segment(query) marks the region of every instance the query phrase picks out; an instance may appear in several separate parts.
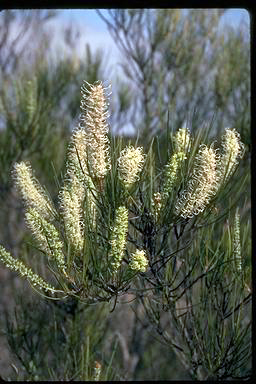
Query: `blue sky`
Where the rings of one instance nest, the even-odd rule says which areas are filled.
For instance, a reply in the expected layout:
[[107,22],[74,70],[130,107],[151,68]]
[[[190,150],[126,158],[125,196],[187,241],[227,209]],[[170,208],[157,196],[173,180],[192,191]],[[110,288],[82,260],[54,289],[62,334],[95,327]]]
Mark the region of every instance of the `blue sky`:
[[97,48],[104,48],[104,53],[110,65],[116,64],[119,60],[120,54],[109,33],[105,24],[94,9],[85,9],[81,10],[77,9],[66,9],[64,10],[58,10],[58,17],[53,19],[52,24],[55,31],[57,30],[57,34],[53,33],[56,37],[54,47],[59,46],[59,41],[63,39],[58,38],[64,28],[71,25],[76,29],[80,31],[80,38],[76,42],[74,49],[79,57],[84,54],[85,43],[89,43],[93,54]]
[[[82,9],[84,10],[76,9],[68,9],[60,11],[60,16],[63,20],[76,22],[80,23],[81,22],[85,22],[91,25],[91,26],[95,25],[99,28],[106,29],[105,25],[99,17],[94,9]],[[249,23],[249,16],[248,12],[244,9],[229,9],[223,17],[223,22],[234,25],[234,26],[238,24],[243,18]]]
[[[84,46],[86,42],[90,43],[92,50],[103,47],[108,54],[111,64],[116,63],[120,57],[119,52],[109,33],[105,24],[94,9],[67,9],[63,10],[59,10],[58,21],[61,26],[72,24],[75,27],[79,28],[81,32],[80,42],[77,42],[76,50],[78,54],[84,50]],[[244,9],[228,9],[222,17],[221,24],[228,24],[237,27],[241,21],[245,21],[249,29],[249,13]],[[107,10],[101,10],[102,12],[107,14]]]
[[[90,43],[91,50],[93,51],[98,48],[103,48],[105,53],[107,51],[107,66],[114,75],[118,74],[122,78],[122,72],[118,69],[120,68],[117,64],[122,61],[120,52],[119,51],[111,37],[105,24],[94,9],[85,9],[81,10],[69,9],[61,10],[58,17],[60,25],[63,27],[69,25],[70,23],[81,31],[81,38],[76,43],[75,49],[78,56],[83,55],[85,43]],[[249,27],[250,23],[249,14],[245,9],[228,9],[222,17],[221,22],[222,25],[228,24],[234,27],[239,27],[240,22],[244,21],[248,27],[248,37],[249,35]],[[110,74],[112,85],[114,85],[115,79]],[[107,16],[107,11],[101,10],[101,11]],[[126,126],[126,130],[129,130],[129,126]]]
[[246,20],[244,21],[248,23],[248,26],[250,21],[249,16],[250,18],[248,11],[244,9],[230,9],[223,15],[222,20],[222,22],[234,26],[236,26],[241,22],[239,21]]

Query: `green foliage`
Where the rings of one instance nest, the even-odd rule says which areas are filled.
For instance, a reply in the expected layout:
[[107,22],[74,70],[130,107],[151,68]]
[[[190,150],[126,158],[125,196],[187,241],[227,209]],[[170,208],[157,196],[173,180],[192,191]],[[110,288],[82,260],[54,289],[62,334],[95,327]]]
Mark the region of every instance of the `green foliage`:
[[[72,299],[62,303],[29,298],[23,295],[16,298],[15,314],[5,313],[5,332],[11,349],[17,361],[13,368],[17,372],[13,374],[13,379],[24,380],[83,380],[94,380],[95,374],[95,361],[101,361],[101,366],[99,379],[111,380],[115,377],[114,371],[109,367],[106,358],[101,352],[106,335],[106,318],[107,308],[103,305],[95,307],[80,307],[77,301]],[[86,319],[90,317],[90,323]]]
[[[24,274],[28,273],[29,269],[23,268],[22,264],[30,264],[35,271],[45,278],[49,278],[46,271],[41,252],[28,246],[32,242],[31,238],[24,229],[20,206],[17,202],[10,173],[15,162],[29,159],[36,168],[41,181],[46,187],[55,201],[58,188],[56,184],[63,168],[66,149],[66,139],[69,134],[70,126],[77,118],[79,111],[79,89],[81,82],[81,76],[91,82],[99,78],[104,78],[101,54],[92,55],[88,45],[85,54],[85,60],[73,56],[72,60],[65,58],[60,58],[56,61],[49,53],[47,36],[43,32],[44,23],[56,13],[49,11],[40,11],[5,11],[1,13],[1,57],[0,61],[2,85],[0,99],[1,118],[0,139],[0,163],[1,167],[0,186],[0,192],[2,219],[0,224],[1,228],[1,240],[10,248],[14,254],[19,250],[20,260],[15,259],[15,265],[21,267]],[[40,336],[42,356],[37,355],[36,365],[33,369],[41,373],[30,375],[29,366],[33,351],[27,350],[23,357],[24,363],[27,368],[26,378],[31,379],[38,377],[44,378],[44,374],[49,371],[46,362],[42,362],[49,340],[53,341],[51,349],[58,342],[45,327]],[[52,372],[48,377],[63,379],[62,372],[67,372],[67,377],[71,377],[80,370],[82,348],[88,352],[88,347],[79,345],[80,350],[73,356],[70,342],[69,350],[66,346],[66,354],[69,364],[66,371],[62,361],[59,372],[55,368],[60,364],[61,356],[61,348],[58,352]],[[23,300],[21,305],[17,307],[17,325],[20,321],[20,328],[34,329],[35,338],[37,326],[44,317],[45,305],[36,317],[33,310],[30,317],[26,315],[36,303]],[[1,282],[2,296],[1,307],[5,300],[9,304],[8,296],[16,297],[17,293],[13,274],[8,274]],[[12,351],[20,353],[27,338],[21,332],[18,346],[14,327],[9,336],[9,344]],[[94,377],[94,362],[90,359],[90,364],[86,362],[88,372],[79,373],[81,379]],[[111,369],[104,360],[101,372],[104,377],[109,378],[113,377]],[[11,32],[18,25],[19,32],[14,43],[9,39]],[[42,33],[36,43],[32,37],[34,27]],[[94,316],[89,315],[89,319],[79,318],[80,326],[84,321],[87,325],[97,323],[90,320]],[[89,333],[90,342],[93,347],[95,330],[93,328]],[[97,311],[97,321],[104,323],[104,314]],[[62,317],[63,313],[55,312],[57,324]],[[79,337],[77,331],[79,327],[78,322],[73,334]],[[7,226],[4,219],[8,214],[9,220]],[[23,377],[23,372],[19,371],[18,375],[19,379]],[[77,362],[76,369],[72,362],[75,358]],[[21,48],[25,42],[26,49]]]
[[[251,281],[240,265],[240,256],[248,261],[249,255],[240,251],[240,231],[237,213],[234,228],[228,224],[220,240],[214,238],[217,224],[223,228],[223,220],[232,210],[231,204],[220,214],[214,213],[214,207],[226,195],[233,205],[237,198],[233,190],[228,190],[229,180],[237,167],[238,159],[244,155],[244,148],[237,131],[226,129],[217,151],[212,144],[208,146],[201,141],[208,141],[208,131],[191,138],[189,130],[181,129],[170,136],[172,151],[169,159],[175,159],[178,151],[183,155],[175,168],[175,173],[156,169],[152,145],[146,157],[130,145],[121,151],[121,141],[114,139],[111,145],[108,137],[106,93],[101,82],[82,89],[81,115],[79,126],[73,133],[67,161],[63,188],[60,195],[60,211],[49,199],[32,174],[28,165],[23,162],[15,164],[16,184],[20,190],[27,209],[26,218],[41,251],[46,255],[49,270],[56,278],[54,289],[1,248],[0,253],[1,259],[9,268],[17,270],[47,295],[52,292],[54,299],[64,300],[68,297],[79,302],[90,304],[114,299],[114,310],[119,296],[127,292],[138,295],[148,318],[194,379],[222,379],[245,376],[244,367],[250,356],[250,321],[246,321],[247,309],[246,305],[251,299]],[[168,318],[173,327],[166,331],[163,318]],[[159,207],[156,213],[156,193]],[[75,364],[75,371],[79,372],[79,365]],[[169,160],[166,167],[173,163]]]
[[[230,229],[228,225],[218,243],[212,239],[213,225],[206,229],[202,229],[197,241],[193,241],[189,247],[179,251],[176,261],[179,267],[174,277],[169,275],[165,281],[172,279],[172,289],[165,288],[161,290],[156,289],[153,294],[143,297],[145,309],[151,321],[167,343],[172,345],[177,354],[194,379],[228,379],[248,375],[245,362],[251,359],[250,310],[247,305],[251,297],[251,293],[244,281],[244,272],[238,273],[234,259],[234,251],[229,233]],[[243,258],[249,258],[248,254],[242,252]],[[172,328],[168,327],[171,322]]]
[[[112,77],[104,59],[104,50],[93,55],[88,44],[83,59],[79,59],[72,49],[72,31],[66,31],[66,42],[72,50],[72,59],[65,58],[54,60],[48,53],[49,41],[47,37],[40,40],[40,48],[29,62],[17,61],[12,49],[7,60],[3,50],[10,40],[0,46],[2,87],[0,97],[1,119],[0,143],[1,187],[1,241],[15,257],[1,247],[1,260],[34,282],[55,285],[56,295],[37,287],[42,297],[32,296],[25,290],[18,298],[16,285],[8,295],[15,298],[16,307],[14,316],[8,306],[2,328],[12,352],[14,374],[0,376],[21,380],[99,380],[192,379],[203,380],[244,379],[251,376],[251,240],[250,187],[249,44],[245,28],[220,30],[218,22],[223,11],[170,10],[111,10],[105,21],[127,61],[122,63],[129,83],[118,80],[111,107],[111,134],[99,135],[98,119],[88,119],[93,103],[88,109],[88,99],[83,106],[80,127],[87,133],[80,135],[77,122],[80,98],[79,88],[84,78],[90,83]],[[33,192],[25,202],[26,223],[33,233],[25,231],[16,195],[12,187],[10,171],[15,163],[21,164],[29,159],[43,187],[34,185],[53,208],[50,215],[37,209],[40,201],[31,207]],[[245,154],[239,165],[233,164],[231,154],[232,175],[225,182],[216,147],[223,161],[221,138],[225,126],[236,127],[245,146]],[[177,209],[188,198],[188,191],[195,207],[200,197],[202,204],[191,218]],[[135,143],[126,137],[116,137],[129,121],[139,133]],[[95,160],[101,161],[100,148],[107,148],[103,175],[96,172]],[[215,177],[215,169],[223,176],[216,189],[206,187]],[[10,26],[19,12],[6,11],[4,24]],[[35,20],[47,21],[51,14],[39,10]],[[183,128],[194,134],[180,146]],[[25,31],[34,18],[28,11],[24,23]],[[204,154],[214,160],[206,173]],[[67,143],[71,126],[76,126],[69,147]],[[128,231],[124,214],[120,224],[120,212],[128,213]],[[147,154],[139,159],[138,153],[143,150],[138,145],[144,146]],[[6,283],[3,287],[3,298],[8,291]],[[94,123],[94,135],[87,135]],[[11,67],[13,72],[11,80],[7,73]],[[87,140],[95,135],[93,144]],[[64,163],[67,146],[68,160]],[[128,303],[132,303],[133,317]],[[113,254],[116,264],[113,272]]]
[[[68,131],[68,125],[56,126],[55,120],[58,115],[60,107],[68,86],[67,79],[63,84],[63,79],[67,77],[67,70],[64,74],[61,62],[49,76],[47,68],[41,68],[35,72],[35,76],[31,78],[28,74],[24,74],[22,78],[14,81],[11,85],[8,81],[3,88],[1,94],[1,110],[2,116],[1,145],[0,162],[2,171],[1,174],[1,184],[4,190],[9,192],[10,186],[10,179],[9,172],[14,162],[29,158],[34,158],[37,164],[43,167],[46,162],[42,161],[41,153],[47,144],[48,150],[43,159],[53,161],[57,170],[61,168],[64,149],[65,149],[63,139]],[[53,170],[48,168],[48,174],[50,185],[53,180]],[[69,70],[68,80],[72,78],[72,71]]]

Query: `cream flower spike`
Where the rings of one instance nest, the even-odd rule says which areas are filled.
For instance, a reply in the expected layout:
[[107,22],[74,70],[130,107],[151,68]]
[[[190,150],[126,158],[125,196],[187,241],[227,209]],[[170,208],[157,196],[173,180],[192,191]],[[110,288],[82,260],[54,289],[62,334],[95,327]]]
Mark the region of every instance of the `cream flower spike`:
[[66,275],[66,270],[65,261],[64,257],[63,250],[64,245],[60,238],[59,233],[53,224],[48,222],[43,218],[40,215],[34,208],[30,208],[25,215],[27,225],[31,231],[41,248],[49,257],[55,261],[59,269]]
[[126,187],[131,186],[135,181],[139,179],[139,175],[142,169],[145,160],[145,156],[143,152],[143,148],[141,147],[135,148],[130,145],[125,148],[121,151],[120,155],[117,161],[118,165],[118,169],[119,177]]
[[109,116],[107,98],[110,95],[106,93],[109,88],[110,87],[104,88],[102,82],[98,82],[92,85],[86,82],[81,88],[82,95],[81,104],[81,110],[83,111],[80,118],[80,128],[84,128],[86,132],[87,154],[89,167],[93,177],[99,180],[103,179],[110,168],[110,160],[109,153],[110,147],[108,135],[109,129],[107,119]]
[[195,159],[195,164],[191,179],[189,180],[187,189],[178,200],[175,207],[176,214],[180,214],[184,218],[190,218],[198,214],[204,210],[210,199],[217,191],[218,187],[218,178],[217,169],[218,157],[216,151],[211,146],[210,148],[204,145],[201,145],[198,153]]
[[56,289],[42,278],[34,272],[21,261],[12,257],[10,253],[9,252],[5,250],[5,248],[0,245],[0,261],[2,261],[5,265],[5,266],[14,271],[19,272],[21,276],[27,278],[33,286],[38,287],[36,288],[42,289],[52,294],[56,292],[58,292],[58,290]]
[[[64,189],[68,190],[69,193],[73,200],[73,206],[75,204],[74,199],[78,205],[75,211],[79,210],[82,211],[82,206],[85,196],[86,188],[85,184],[89,184],[89,178],[87,170],[86,141],[86,132],[81,129],[76,129],[73,133],[71,139],[71,143],[69,147],[68,154],[68,159],[67,159],[65,180]],[[64,204],[61,200],[65,195],[66,192],[61,191],[59,195],[61,207],[64,208]],[[69,203],[67,203],[66,208],[71,205]],[[70,199],[66,196],[69,202]],[[66,216],[67,218],[67,212],[65,212]],[[70,212],[70,214],[72,217],[72,212]],[[73,195],[75,198],[73,199]]]
[[[94,85],[85,82],[88,88],[82,87],[82,93],[80,123],[78,128],[73,131],[68,151],[67,167],[64,186],[59,195],[60,206],[62,213],[67,236],[69,243],[77,250],[81,252],[84,246],[83,233],[84,224],[83,211],[84,200],[87,196],[88,208],[92,214],[92,224],[95,225],[96,221],[96,213],[95,200],[91,189],[94,189],[93,183],[89,173],[93,176],[100,179],[105,174],[97,171],[106,169],[106,160],[108,151],[106,145],[108,127],[104,119],[106,119],[106,108],[103,89],[101,83]],[[90,173],[88,170],[88,165],[90,168]]]
[[80,181],[82,181],[89,177],[88,176],[87,163],[86,137],[86,130],[78,128],[73,131],[71,139],[71,143],[68,150],[67,173],[66,177],[71,181],[75,175]]
[[65,230],[66,235],[70,245],[77,251],[83,251],[84,241],[83,231],[84,225],[82,215],[81,196],[73,186],[73,191],[68,185],[64,185],[59,195],[60,199],[60,208],[62,212],[64,222]]
[[231,129],[227,128],[224,135],[222,137],[222,143],[223,152],[220,159],[220,165],[219,169],[220,177],[220,181],[227,181],[234,171],[235,167],[238,162],[238,159],[243,157],[245,148],[243,144],[240,139],[240,135],[235,129]]
[[53,220],[55,215],[55,210],[50,200],[47,196],[40,184],[33,175],[32,170],[30,164],[23,161],[19,163],[15,163],[14,168],[13,175],[15,182],[17,188],[20,193],[23,200],[27,208],[33,208],[45,218],[49,220]]
[[186,152],[190,150],[191,146],[191,138],[190,131],[186,128],[180,128],[176,133],[173,138],[173,139],[175,146],[175,152]]
[[116,273],[121,264],[125,249],[126,245],[126,238],[128,230],[128,210],[124,206],[120,206],[116,212],[116,217],[112,228],[110,242],[111,248],[109,256],[110,264],[111,270],[112,268],[113,273]]

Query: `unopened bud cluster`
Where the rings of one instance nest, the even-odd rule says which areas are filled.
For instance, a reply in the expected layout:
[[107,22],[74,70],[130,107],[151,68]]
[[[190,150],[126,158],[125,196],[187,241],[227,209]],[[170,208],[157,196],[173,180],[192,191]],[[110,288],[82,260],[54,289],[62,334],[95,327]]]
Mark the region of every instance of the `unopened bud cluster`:
[[186,128],[180,128],[176,133],[173,138],[173,139],[175,150],[176,153],[180,152],[184,152],[185,153],[190,151],[191,145],[191,141],[192,141],[190,133],[188,129]]
[[110,241],[111,249],[109,255],[110,265],[113,272],[116,273],[121,264],[125,249],[126,245],[126,240],[128,229],[128,211],[125,206],[120,206],[116,212],[116,216],[114,224],[111,233],[111,237]]
[[189,130],[185,128],[180,128],[176,133],[173,138],[174,148],[174,152],[171,157],[169,161],[165,167],[165,174],[164,183],[162,191],[162,198],[165,202],[167,200],[169,195],[177,181],[179,173],[182,167],[183,162],[187,158],[186,154],[189,152],[191,145],[191,138]]
[[184,152],[177,152],[172,155],[170,160],[168,164],[166,165],[165,174],[165,183],[163,189],[163,194],[166,198],[168,196],[176,182],[178,173],[181,167],[182,163],[186,158],[186,156]]
[[50,293],[52,293],[56,292],[56,289],[35,273],[32,270],[19,260],[16,259],[12,257],[10,253],[8,252],[0,245],[0,260],[11,270],[16,271],[14,272],[19,272],[22,277],[28,278],[32,285],[40,289],[44,289],[46,291]]
[[241,247],[240,234],[240,216],[238,210],[236,210],[234,222],[233,235],[233,251],[235,263],[236,267],[239,272],[241,272],[242,268]]

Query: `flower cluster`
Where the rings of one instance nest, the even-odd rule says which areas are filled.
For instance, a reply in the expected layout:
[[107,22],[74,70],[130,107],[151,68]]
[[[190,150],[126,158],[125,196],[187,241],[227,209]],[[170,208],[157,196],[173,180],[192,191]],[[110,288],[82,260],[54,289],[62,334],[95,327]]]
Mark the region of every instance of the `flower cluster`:
[[174,152],[171,157],[169,161],[165,167],[165,175],[163,188],[162,192],[162,196],[163,200],[167,199],[171,191],[177,180],[182,164],[187,157],[186,154],[190,149],[191,145],[191,139],[189,130],[185,128],[180,128],[176,133],[173,138],[174,146]]
[[220,177],[220,182],[224,182],[228,180],[232,174],[238,162],[238,159],[243,157],[244,151],[244,144],[241,142],[239,133],[234,129],[226,129],[224,134],[222,138],[222,152],[220,160],[220,165],[219,169]]
[[64,185],[59,194],[59,203],[64,223],[65,232],[68,242],[75,250],[80,251],[83,249],[83,211],[82,207],[85,196],[85,183],[87,174],[86,153],[85,131],[81,129],[73,131],[71,140],[71,144],[69,148],[66,173]]
[[145,156],[143,152],[143,148],[141,147],[135,148],[130,145],[125,148],[121,151],[120,156],[117,161],[118,165],[118,169],[119,177],[123,184],[127,187],[131,186],[138,178],[143,166],[145,160]]
[[146,254],[144,250],[136,250],[136,252],[131,255],[131,261],[129,262],[129,266],[133,271],[140,272],[146,272],[148,265],[148,260],[146,256]]
[[116,216],[113,227],[111,233],[111,237],[110,241],[111,249],[109,254],[109,258],[112,271],[116,273],[121,264],[125,249],[126,245],[126,238],[128,230],[128,210],[124,206],[120,206],[116,212]]
[[57,292],[57,290],[34,272],[22,262],[12,257],[10,253],[8,252],[0,245],[0,259],[8,268],[12,270],[20,273],[22,277],[28,278],[32,285],[39,288],[51,293]]
[[[85,212],[89,214],[92,226],[95,226],[96,218],[95,198],[100,190],[101,193],[103,179],[110,167],[108,129],[107,119],[108,115],[108,106],[106,100],[106,90],[100,81],[92,85],[88,84],[81,88],[82,93],[80,123],[78,127],[73,131],[68,151],[64,184],[59,193],[59,200],[60,216],[56,211],[53,204],[40,184],[33,175],[32,170],[29,163],[21,162],[15,164],[13,173],[17,187],[22,197],[26,207],[25,217],[27,225],[33,234],[42,251],[46,253],[50,260],[54,260],[59,270],[67,277],[67,268],[64,253],[67,245],[68,251],[75,255],[82,254],[85,245],[84,232],[84,218]],[[15,269],[20,268],[23,276],[27,276],[31,281],[38,281],[31,272],[9,256],[3,252],[2,260]],[[56,228],[54,224],[55,220],[59,221],[60,228]],[[121,246],[116,238],[116,246]],[[60,230],[62,225],[65,231]]]
[[81,203],[81,198],[80,194],[74,193],[72,189],[68,185],[64,185],[64,186],[60,192],[59,197],[60,195],[60,207],[62,214],[64,222],[65,232],[67,239],[71,247],[72,247],[77,251],[82,251],[84,245],[83,228],[84,222],[83,224],[83,219],[82,215],[83,215]]
[[175,183],[177,179],[178,171],[180,170],[182,163],[186,158],[186,156],[184,152],[177,152],[172,155],[170,160],[166,166],[165,173],[165,180],[163,188],[163,196],[167,197],[175,184]]
[[217,169],[218,157],[216,152],[213,148],[201,145],[195,160],[195,164],[191,179],[189,180],[187,190],[182,193],[181,197],[177,200],[175,208],[176,214],[180,215],[184,218],[190,218],[198,214],[204,210],[211,197],[217,192],[218,184],[218,178]]
[[82,86],[82,94],[80,123],[78,128],[73,131],[69,148],[65,183],[59,195],[60,205],[65,227],[65,232],[69,243],[76,251],[82,251],[84,246],[84,226],[83,211],[85,200],[87,201],[87,207],[92,219],[92,225],[95,225],[96,218],[95,201],[92,191],[96,194],[91,177],[103,178],[108,168],[108,127],[106,122],[107,114],[107,105],[105,99],[103,87],[101,83],[93,85],[89,85],[89,90]]
[[23,161],[19,163],[15,163],[14,168],[13,175],[15,180],[16,186],[26,206],[35,208],[42,216],[50,220],[54,219],[55,211],[53,205],[48,197],[39,183],[33,175],[32,170],[30,164]]
[[74,130],[71,137],[71,143],[69,147],[68,154],[67,164],[66,179],[72,181],[76,177],[81,183],[88,178],[87,161],[86,133],[84,129],[79,128]]
[[66,271],[65,261],[63,251],[64,243],[60,240],[59,233],[53,224],[48,222],[34,209],[30,208],[25,214],[26,222],[31,231],[38,242],[42,250],[47,254],[49,258],[53,259],[56,263],[59,269],[66,275],[65,269]]
[[[71,140],[68,150],[64,183],[59,193],[59,210],[57,211],[47,194],[35,177],[29,164],[23,161],[15,164],[13,173],[17,187],[25,204],[26,210],[25,214],[26,222],[40,248],[57,267],[56,275],[68,295],[71,289],[81,289],[83,297],[89,297],[92,278],[94,282],[102,281],[102,286],[108,286],[109,277],[115,281],[117,273],[123,261],[127,243],[129,206],[134,219],[140,221],[143,202],[141,195],[148,188],[140,187],[139,194],[140,204],[136,203],[136,193],[134,199],[128,196],[134,184],[140,177],[146,158],[142,148],[129,145],[120,152],[116,165],[118,176],[127,193],[115,183],[108,173],[111,167],[110,156],[109,130],[107,122],[108,117],[107,90],[100,81],[92,85],[85,83],[81,89],[82,94],[80,124],[72,133]],[[222,149],[220,153],[211,146],[201,145],[195,159],[191,175],[185,187],[175,203],[175,214],[184,218],[190,218],[202,212],[220,187],[232,174],[238,161],[243,156],[244,147],[236,130],[226,129],[222,142]],[[190,167],[192,140],[188,129],[180,128],[173,137],[174,150],[165,168],[163,184],[156,189],[161,191],[153,194],[154,185],[150,183],[150,193],[155,221],[161,222],[158,218],[170,202],[170,196],[176,196],[171,191],[176,191],[184,170]],[[29,279],[31,283],[49,293],[60,292],[47,283],[19,260],[15,259],[0,245],[0,259],[8,267]],[[127,269],[132,277],[137,272],[146,272],[149,264],[146,251],[138,249],[130,255]],[[241,254],[239,216],[236,212],[233,237],[233,250],[238,270],[241,270]],[[104,207],[113,207],[108,201],[114,196],[124,199],[121,203],[116,201],[117,207],[112,226],[105,228],[105,219],[101,222]],[[106,250],[107,254],[102,266],[98,263],[94,273],[92,273],[96,252],[93,248],[99,246],[102,250],[102,243]],[[188,167],[182,166],[187,158],[190,157]],[[115,195],[115,184],[122,193]],[[73,283],[71,288],[65,284],[66,280]],[[133,228],[141,230],[141,226],[136,223]],[[111,208],[106,215],[112,215]],[[137,243],[128,237],[132,244]],[[146,233],[152,234],[151,230]],[[101,215],[96,216],[100,211]]]
[[93,85],[86,83],[88,88],[84,85],[81,89],[82,93],[81,108],[84,113],[81,114],[80,121],[81,119],[80,127],[85,129],[86,133],[87,154],[90,171],[95,179],[102,179],[110,168],[109,147],[109,141],[108,134],[109,130],[107,122],[108,114],[108,106],[106,100],[106,94],[107,88],[104,88],[102,83],[100,82]]
[[185,152],[185,153],[190,150],[191,146],[191,138],[189,130],[186,128],[180,128],[175,134],[173,139],[175,148],[175,152]]

